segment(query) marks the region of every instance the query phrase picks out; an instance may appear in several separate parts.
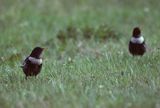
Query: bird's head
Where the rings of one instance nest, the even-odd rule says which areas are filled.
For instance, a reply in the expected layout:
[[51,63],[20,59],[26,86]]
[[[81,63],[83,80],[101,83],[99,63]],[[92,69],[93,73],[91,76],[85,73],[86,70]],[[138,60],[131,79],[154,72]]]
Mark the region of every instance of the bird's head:
[[136,38],[140,37],[141,35],[141,31],[139,27],[135,27],[133,30],[132,36]]
[[32,57],[36,58],[40,58],[42,53],[44,50],[44,48],[39,47],[35,47],[32,51],[30,55]]

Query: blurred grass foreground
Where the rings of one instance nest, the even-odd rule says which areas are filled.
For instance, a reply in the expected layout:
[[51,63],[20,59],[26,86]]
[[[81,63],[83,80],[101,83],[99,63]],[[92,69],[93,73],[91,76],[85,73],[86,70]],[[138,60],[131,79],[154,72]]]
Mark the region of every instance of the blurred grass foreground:
[[[160,38],[160,23],[159,19],[160,1],[158,0],[107,0],[0,0],[0,108],[108,108],[160,108],[160,52],[159,50],[160,46],[159,42]],[[27,80],[24,79],[24,75],[20,67],[22,62],[35,46],[41,46],[47,48],[43,55],[44,59],[43,67],[41,72],[37,78],[32,77]],[[128,43],[131,37],[132,30],[135,26],[139,26],[150,50],[142,57],[132,57],[128,51]]]

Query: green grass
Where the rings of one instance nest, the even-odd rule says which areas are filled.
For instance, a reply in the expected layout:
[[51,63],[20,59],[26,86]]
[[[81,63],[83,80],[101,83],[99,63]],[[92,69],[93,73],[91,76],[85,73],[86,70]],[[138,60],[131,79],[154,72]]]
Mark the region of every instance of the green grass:
[[[154,108],[160,108],[160,48],[159,44],[160,36],[160,22],[159,20],[160,16],[159,12],[160,8],[158,0],[136,0],[132,1],[124,0],[60,0],[30,0],[26,1],[16,0],[0,0],[0,84],[0,108],[72,108]],[[30,78],[27,80],[24,79],[24,75],[20,67],[22,62],[35,46],[42,46],[48,48],[44,53],[44,62],[42,70],[37,78]],[[131,36],[132,30],[134,26],[140,26],[143,35],[150,50],[142,57],[132,57],[128,52],[128,42]],[[66,41],[56,38],[60,35]],[[68,28],[73,28],[69,30]]]

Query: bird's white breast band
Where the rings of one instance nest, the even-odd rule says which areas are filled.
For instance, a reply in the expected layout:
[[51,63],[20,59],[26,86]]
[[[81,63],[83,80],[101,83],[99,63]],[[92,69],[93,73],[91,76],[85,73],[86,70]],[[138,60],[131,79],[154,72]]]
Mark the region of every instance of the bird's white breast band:
[[38,65],[42,64],[42,59],[39,59],[32,57],[27,58],[34,64],[38,64]]
[[131,38],[131,42],[134,43],[142,44],[144,41],[144,40],[143,36],[141,36],[137,38],[133,37]]

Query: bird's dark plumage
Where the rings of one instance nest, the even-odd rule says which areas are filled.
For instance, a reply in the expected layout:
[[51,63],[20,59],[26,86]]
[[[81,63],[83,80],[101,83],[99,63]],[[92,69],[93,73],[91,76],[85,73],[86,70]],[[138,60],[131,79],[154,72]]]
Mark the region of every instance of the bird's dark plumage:
[[146,46],[145,41],[143,37],[142,35],[141,37],[141,30],[137,27],[133,29],[132,37],[129,43],[129,52],[134,56],[138,56],[138,55],[142,56],[146,51]]
[[30,55],[24,60],[22,68],[25,75],[26,75],[26,79],[28,76],[37,76],[37,74],[39,74],[41,70],[42,66],[42,60],[41,55],[44,49],[45,48],[37,47],[35,48],[34,48]]
[[132,36],[135,37],[139,37],[141,34],[141,29],[140,31],[139,27],[135,27],[133,30]]

